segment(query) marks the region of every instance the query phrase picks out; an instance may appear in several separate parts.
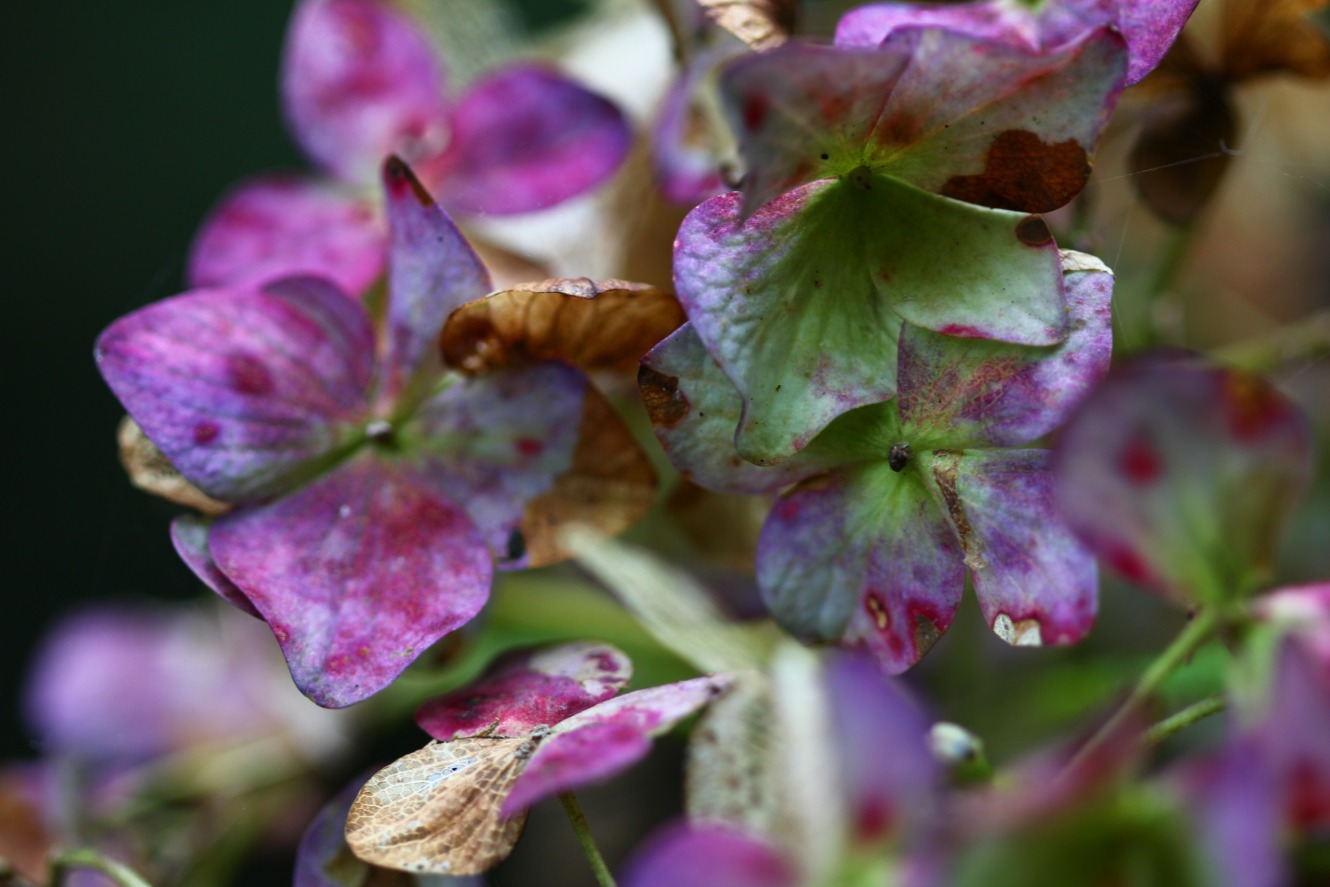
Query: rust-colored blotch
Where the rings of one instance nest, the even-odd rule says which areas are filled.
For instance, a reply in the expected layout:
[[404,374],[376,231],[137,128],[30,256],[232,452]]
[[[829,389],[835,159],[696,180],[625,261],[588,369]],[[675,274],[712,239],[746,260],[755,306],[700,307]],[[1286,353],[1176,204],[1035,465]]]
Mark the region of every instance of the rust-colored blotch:
[[1023,130],[1006,130],[997,136],[988,148],[984,172],[974,175],[953,176],[940,191],[945,196],[988,207],[1035,212],[1049,212],[1069,202],[1084,187],[1089,175],[1090,167],[1086,150],[1074,139],[1048,144],[1033,133]]

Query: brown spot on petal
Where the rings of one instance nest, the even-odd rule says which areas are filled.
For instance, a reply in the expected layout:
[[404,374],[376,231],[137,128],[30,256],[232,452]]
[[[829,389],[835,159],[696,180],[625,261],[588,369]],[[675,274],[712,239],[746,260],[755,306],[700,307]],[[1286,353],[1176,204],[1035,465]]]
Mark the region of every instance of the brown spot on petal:
[[650,285],[617,280],[574,278],[521,284],[459,307],[450,317],[439,340],[445,363],[473,374],[526,361],[561,360],[587,370],[626,370],[635,365],[649,349],[684,322],[684,316],[676,298]]
[[942,631],[934,621],[923,614],[914,613],[914,642],[916,655],[921,656],[929,650],[942,635]]
[[1053,240],[1053,235],[1040,215],[1029,215],[1018,224],[1016,230],[1016,235],[1021,242],[1029,246],[1036,247],[1049,243]]
[[388,189],[395,196],[402,196],[408,188],[420,204],[426,207],[432,207],[435,203],[434,199],[419,181],[406,163],[396,156],[391,156],[385,161],[384,174]]
[[1024,130],[1006,130],[997,136],[989,147],[983,172],[976,175],[954,176],[945,183],[940,192],[945,196],[983,206],[1031,212],[1047,212],[1064,205],[1082,189],[1089,176],[1090,167],[1086,150],[1074,139],[1051,144],[1043,141],[1035,134]]
[[[126,415],[121,421],[117,434],[120,460],[135,486],[169,501],[192,508],[209,515],[219,515],[229,510],[231,506],[208,496],[185,479],[165,454],[152,443],[132,419]],[[219,430],[215,424],[205,421],[199,423],[193,430],[194,440],[201,444],[209,443],[218,436]]]
[[865,606],[879,631],[886,631],[890,625],[890,616],[883,602],[878,595],[871,593],[865,597]]
[[957,482],[959,454],[944,450],[934,451],[933,474],[940,492],[943,498],[946,509],[963,551],[965,564],[970,570],[979,570],[988,566],[983,556],[983,545],[975,536],[969,524],[967,515],[957,490]]
[[232,388],[239,393],[252,396],[264,396],[271,393],[275,387],[271,374],[267,368],[257,357],[238,351],[228,356],[226,360],[228,378]]
[[660,373],[644,364],[639,370],[638,381],[641,396],[653,425],[659,428],[672,428],[688,416],[690,409],[689,401],[678,391],[678,378]]

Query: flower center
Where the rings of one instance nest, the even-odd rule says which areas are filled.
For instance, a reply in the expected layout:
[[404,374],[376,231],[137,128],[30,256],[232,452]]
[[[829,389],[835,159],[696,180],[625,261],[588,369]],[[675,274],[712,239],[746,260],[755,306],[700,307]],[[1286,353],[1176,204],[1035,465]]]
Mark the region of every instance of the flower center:
[[895,472],[900,473],[908,462],[912,454],[911,446],[904,442],[893,444],[888,451],[887,460],[889,467]]

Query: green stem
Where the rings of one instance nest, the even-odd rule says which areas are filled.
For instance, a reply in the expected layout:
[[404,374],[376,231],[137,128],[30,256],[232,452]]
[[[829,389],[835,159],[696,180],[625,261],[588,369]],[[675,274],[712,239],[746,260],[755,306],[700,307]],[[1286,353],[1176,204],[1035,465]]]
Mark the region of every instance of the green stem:
[[1064,772],[1073,770],[1115,734],[1143,702],[1155,693],[1169,675],[1189,658],[1212,634],[1218,626],[1218,615],[1214,610],[1201,609],[1188,623],[1178,635],[1147,668],[1126,699],[1113,714],[1073,757]]
[[1146,745],[1156,745],[1176,733],[1209,716],[1223,711],[1227,706],[1226,698],[1221,694],[1215,694],[1192,704],[1159,722],[1147,730],[1142,737]]
[[558,796],[571,823],[600,887],[616,887],[616,884],[590,832],[585,816],[572,792],[564,792]]
[[89,848],[80,848],[59,853],[52,857],[50,864],[50,880],[52,887],[61,887],[70,871],[74,869],[89,869],[97,871],[105,875],[121,887],[152,887],[149,883],[126,865],[103,855],[99,851]]

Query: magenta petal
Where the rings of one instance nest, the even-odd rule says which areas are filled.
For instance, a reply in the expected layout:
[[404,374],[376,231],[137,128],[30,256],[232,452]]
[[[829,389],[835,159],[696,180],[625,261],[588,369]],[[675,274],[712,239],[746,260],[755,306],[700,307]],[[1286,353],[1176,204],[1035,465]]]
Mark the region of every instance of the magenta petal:
[[416,714],[417,723],[433,737],[442,741],[479,735],[505,737],[528,735],[540,725],[551,726],[616,694],[631,678],[632,666],[626,655],[610,645],[583,641],[537,650],[516,651],[497,660],[477,682],[425,703]]
[[447,154],[442,157],[437,172],[424,175],[450,207],[473,213],[506,214],[528,212],[552,206],[602,183],[621,165],[631,144],[631,134],[624,117],[614,104],[549,68],[532,65],[507,67],[477,82],[461,100],[453,115],[453,137]]
[[835,34],[835,45],[842,47],[874,48],[897,29],[909,27],[940,27],[969,36],[1023,47],[1033,50],[1039,48],[1039,32],[1034,14],[1021,4],[994,0],[952,5],[941,5],[914,3],[874,3],[849,10],[838,22]]
[[501,816],[510,817],[548,797],[585,785],[608,779],[645,757],[651,746],[649,738],[631,724],[611,723],[587,725],[577,730],[551,737],[542,744],[505,799],[501,811]]
[[323,707],[343,707],[383,689],[430,644],[469,621],[487,600],[492,567],[483,539],[459,507],[436,495],[425,479],[407,467],[364,454],[308,486],[271,504],[232,512],[214,523],[209,542],[218,567],[248,596],[276,634],[298,688]]
[[261,290],[199,290],[158,302],[117,320],[98,339],[95,358],[106,381],[140,427],[191,483],[215,498],[238,503],[282,492],[312,474],[355,434],[364,412],[373,356],[373,332],[363,307],[325,281],[293,278]]
[[1093,556],[1071,533],[1058,512],[1050,467],[1052,452],[1042,450],[968,451],[955,460],[954,486],[967,524],[958,523],[978,600],[986,621],[1003,640],[1016,645],[1063,645],[1078,642],[1091,629],[1097,609],[1097,573]]
[[263,618],[246,595],[216,566],[207,543],[211,520],[186,514],[175,517],[170,526],[171,539],[177,553],[196,576],[210,589],[237,608],[258,618]]
[[381,405],[390,408],[406,394],[423,395],[430,381],[443,370],[437,344],[445,320],[458,306],[489,294],[492,285],[487,271],[471,246],[447,214],[422,187],[410,169],[395,156],[384,163],[383,178],[391,236],[390,240],[386,344],[380,371],[383,375],[377,395]]
[[448,139],[447,108],[443,92],[443,73],[427,40],[417,26],[386,3],[363,0],[302,0],[295,10],[288,30],[280,80],[284,105],[293,134],[309,156],[340,179],[354,183],[369,183],[388,154],[398,153],[410,158],[429,158],[443,149]]
[[856,471],[840,471],[805,482],[779,500],[763,528],[757,551],[757,575],[763,596],[778,622],[805,640],[838,642],[872,651],[886,671],[898,674],[913,665],[951,624],[964,588],[964,566],[952,531],[917,482],[891,471],[884,462]]
[[366,202],[329,184],[292,176],[265,176],[243,182],[215,204],[197,233],[189,257],[187,277],[191,287],[258,284],[280,277],[305,275],[327,277],[349,294],[360,295],[382,274],[385,258],[385,234],[383,222]]
[[710,823],[702,825],[677,824],[653,836],[628,862],[622,882],[623,887],[788,887],[796,887],[799,881],[792,866],[777,848],[737,830]]
[[953,449],[968,446],[1020,446],[1057,428],[1108,370],[1112,347],[1110,307],[1114,275],[1090,256],[1063,251],[1065,289],[1071,332],[1062,344],[1046,347],[1026,347],[982,339],[950,337],[906,323],[902,330],[899,348],[898,389],[903,436],[919,449],[933,442]]
[[1286,883],[1284,854],[1281,847],[1281,812],[1277,780],[1273,778],[1268,762],[1261,760],[1259,751],[1249,742],[1233,742],[1216,758],[1188,767],[1183,787],[1184,796],[1196,822],[1199,841],[1211,880],[1206,882],[1227,887],[1274,887]]
[[1268,710],[1264,712],[1256,734],[1263,756],[1272,767],[1282,792],[1286,815],[1298,827],[1309,830],[1330,828],[1330,715],[1330,672],[1296,636],[1282,639],[1275,655],[1274,672]]

